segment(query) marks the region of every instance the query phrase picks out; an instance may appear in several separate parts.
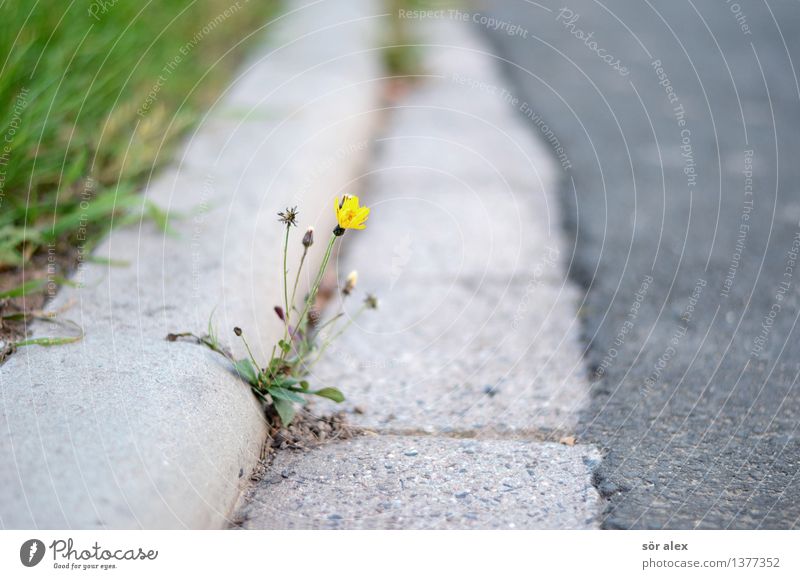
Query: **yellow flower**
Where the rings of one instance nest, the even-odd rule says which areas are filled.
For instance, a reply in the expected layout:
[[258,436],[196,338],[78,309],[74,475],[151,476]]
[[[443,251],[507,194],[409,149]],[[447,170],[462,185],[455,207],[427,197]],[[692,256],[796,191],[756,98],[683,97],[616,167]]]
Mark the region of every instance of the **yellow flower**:
[[335,205],[335,210],[339,228],[343,229],[364,229],[366,221],[370,212],[369,207],[359,207],[359,198],[356,196],[344,195],[341,201],[337,198]]

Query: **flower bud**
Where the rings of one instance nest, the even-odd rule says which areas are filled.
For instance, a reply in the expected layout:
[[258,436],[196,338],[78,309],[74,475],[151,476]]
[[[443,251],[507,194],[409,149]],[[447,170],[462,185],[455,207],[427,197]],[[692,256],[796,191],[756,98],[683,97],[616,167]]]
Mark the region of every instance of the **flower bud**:
[[274,311],[281,321],[285,321],[285,317],[283,308],[280,306],[274,306]]
[[377,297],[373,294],[367,294],[367,295],[364,301],[365,306],[369,309],[378,310],[379,301]]
[[241,328],[235,326],[233,330],[236,336],[240,336],[242,335],[242,331]]
[[305,248],[309,248],[314,242],[314,228],[310,226],[306,231],[302,239],[302,243]]
[[358,280],[358,273],[355,269],[348,274],[346,278],[344,287],[342,289],[342,293],[346,296],[350,295],[355,288]]

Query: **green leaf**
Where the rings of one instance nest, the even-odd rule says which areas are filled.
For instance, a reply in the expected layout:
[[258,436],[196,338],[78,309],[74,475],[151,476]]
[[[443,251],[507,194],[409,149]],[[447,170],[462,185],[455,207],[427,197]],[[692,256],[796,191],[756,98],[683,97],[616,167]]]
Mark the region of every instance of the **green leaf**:
[[85,174],[85,168],[88,155],[86,149],[80,149],[74,159],[65,172],[63,182],[67,184],[67,186],[71,185],[77,181],[81,176]]
[[290,352],[291,348],[291,345],[287,342],[286,341],[281,339],[278,344],[281,350],[286,353]]
[[276,387],[281,388],[287,388],[293,386],[298,383],[297,379],[285,376],[278,376],[274,378],[274,379],[272,384]]
[[273,396],[273,398],[286,400],[299,403],[301,404],[305,404],[305,400],[299,395],[295,393],[285,389],[281,388],[268,388],[268,392]]
[[83,224],[104,221],[111,222],[105,219],[119,211],[129,210],[141,205],[141,200],[127,185],[116,189],[108,190],[100,194],[84,205],[76,208],[67,213],[60,215],[51,226],[42,231],[43,235],[49,239],[54,239],[65,233],[77,231]]
[[21,347],[33,345],[37,345],[45,347],[64,345],[77,342],[81,339],[81,336],[74,336],[72,337],[52,337],[32,338],[15,343],[15,347]]
[[295,415],[295,409],[293,403],[287,400],[275,398],[273,400],[275,408],[284,426],[289,426]]
[[177,232],[169,225],[170,215],[156,204],[151,201],[148,201],[146,207],[147,214],[151,220],[155,223],[158,228],[168,235],[173,237],[177,237]]
[[335,388],[324,388],[311,393],[321,397],[327,398],[335,402],[339,403],[343,402],[345,398],[342,392]]
[[48,280],[44,279],[33,279],[35,280],[30,280],[14,288],[0,293],[0,299],[5,298],[12,298],[24,296],[39,291],[47,285]]
[[130,261],[109,258],[98,256],[90,256],[84,259],[88,262],[93,263],[101,265],[106,265],[110,267],[126,267],[130,266]]
[[309,381],[303,380],[299,382],[300,387],[304,390],[308,390],[310,386],[308,382]]
[[258,385],[258,372],[249,359],[245,358],[234,362],[234,367],[240,377],[252,385]]

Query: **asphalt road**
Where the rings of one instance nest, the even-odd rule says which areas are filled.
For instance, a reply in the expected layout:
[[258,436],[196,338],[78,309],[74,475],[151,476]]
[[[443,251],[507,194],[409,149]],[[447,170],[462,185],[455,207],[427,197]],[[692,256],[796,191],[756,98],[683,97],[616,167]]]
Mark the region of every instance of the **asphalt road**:
[[566,3],[486,0],[474,10],[497,19],[498,24],[477,23],[491,38],[521,101],[530,104],[531,128],[548,141],[564,169],[562,194],[566,226],[576,246],[569,273],[587,289],[582,309],[588,363],[593,379],[592,400],[580,438],[600,444],[606,456],[594,482],[610,503],[603,523],[609,528],[800,528],[800,407],[798,321],[800,285],[800,169],[800,89],[792,61],[800,64],[800,5],[796,2],[695,2],[680,0],[638,2],[571,0]]

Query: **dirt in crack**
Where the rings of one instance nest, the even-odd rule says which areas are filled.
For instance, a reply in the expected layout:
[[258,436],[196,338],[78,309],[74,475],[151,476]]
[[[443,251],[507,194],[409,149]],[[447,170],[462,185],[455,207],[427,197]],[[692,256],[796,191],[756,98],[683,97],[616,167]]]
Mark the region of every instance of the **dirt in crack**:
[[230,524],[233,529],[242,528],[247,519],[246,507],[251,501],[256,488],[269,471],[276,453],[280,451],[297,452],[305,452],[330,442],[350,439],[365,434],[368,430],[352,426],[348,423],[344,411],[325,416],[318,416],[306,410],[301,410],[288,427],[284,427],[275,412],[267,412],[268,435],[264,444],[259,462],[251,474],[247,488],[243,491]]

